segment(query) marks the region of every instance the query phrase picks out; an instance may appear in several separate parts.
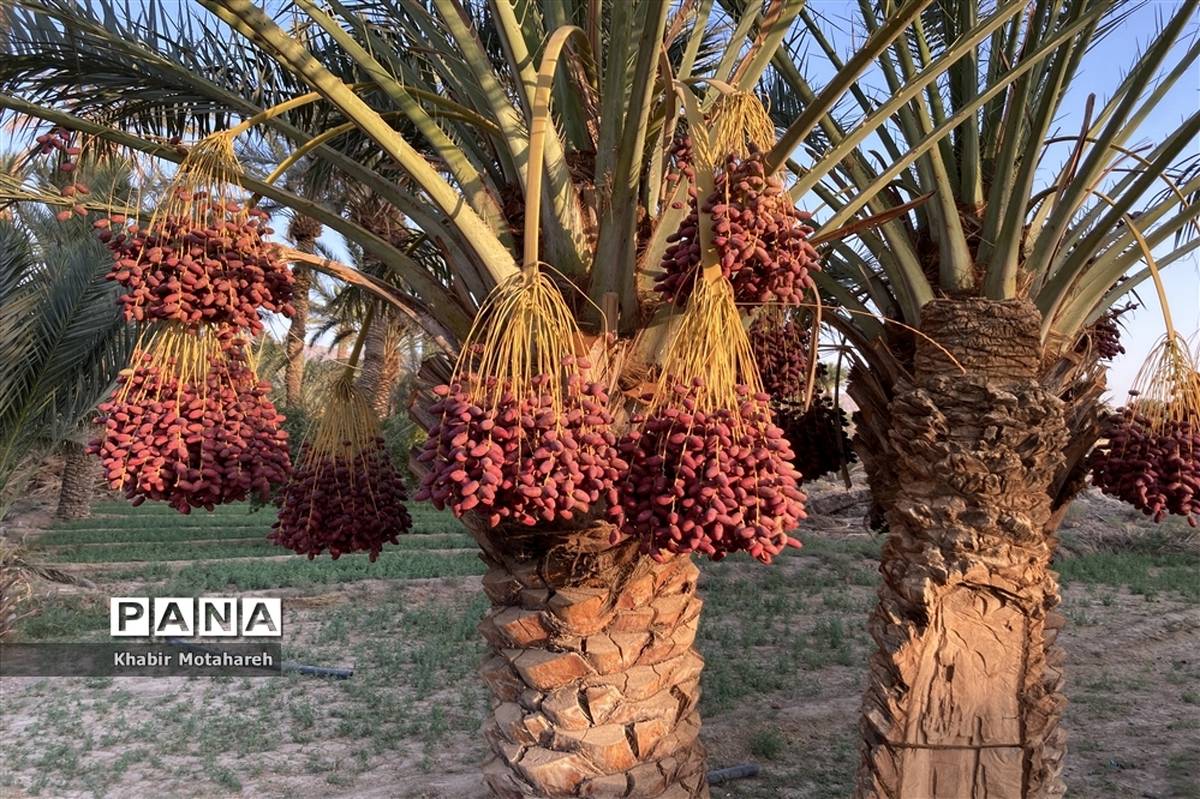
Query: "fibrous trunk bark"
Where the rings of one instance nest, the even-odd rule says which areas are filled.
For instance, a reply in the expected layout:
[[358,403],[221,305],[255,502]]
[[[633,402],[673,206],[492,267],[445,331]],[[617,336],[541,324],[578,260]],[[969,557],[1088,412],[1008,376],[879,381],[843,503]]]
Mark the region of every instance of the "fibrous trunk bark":
[[1063,403],[1038,382],[1041,353],[1038,312],[1029,302],[939,298],[925,306],[912,376],[897,381],[888,411],[887,455],[896,480],[884,502],[889,530],[883,550],[879,599],[869,627],[878,648],[872,657],[863,715],[863,757],[856,796],[895,799],[1038,799],[1064,795],[1061,771],[1065,745],[1059,722],[1065,701],[1061,692],[1062,652],[1055,642],[1062,624],[1056,575],[1049,568],[1053,552],[1052,489],[1067,442]]
[[99,470],[99,463],[92,457],[86,454],[84,446],[77,442],[69,440],[62,444],[61,449],[64,459],[59,500],[55,517],[65,520],[88,518],[92,512],[92,503]]
[[477,533],[488,568],[483,585],[493,605],[479,626],[491,648],[481,671],[494,696],[493,712],[484,729],[493,753],[483,772],[493,798],[594,797],[598,799],[690,799],[709,796],[697,705],[702,660],[693,647],[702,602],[696,594],[697,567],[683,556],[662,564],[640,555],[634,542],[610,546],[607,526],[600,525],[587,530],[558,534]]
[[[293,309],[285,345],[286,362],[285,371],[285,397],[287,405],[294,408],[302,405],[302,387],[305,365],[305,352],[307,333],[307,322],[310,304],[309,295],[312,283],[312,272],[308,267],[298,263],[291,266],[294,282],[292,303]],[[292,218],[288,233],[298,251],[310,254],[316,253],[316,241],[322,231],[322,225],[312,218],[298,215]]]
[[357,383],[381,419],[390,415],[392,394],[400,374],[400,365],[397,345],[396,316],[393,311],[385,306],[379,306],[367,332],[363,350],[360,372]]
[[286,339],[285,394],[288,407],[299,407],[302,403],[302,388],[305,365],[305,345],[307,333],[307,321],[309,306],[309,293],[311,285],[311,273],[308,267],[297,265],[293,265],[294,293],[292,302],[293,310]]

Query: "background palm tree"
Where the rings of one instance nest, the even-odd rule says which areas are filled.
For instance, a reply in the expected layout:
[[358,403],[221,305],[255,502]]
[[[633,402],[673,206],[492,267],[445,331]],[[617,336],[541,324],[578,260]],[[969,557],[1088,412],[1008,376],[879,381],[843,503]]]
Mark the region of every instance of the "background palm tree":
[[[792,196],[815,212],[825,269],[816,276],[827,323],[855,347],[850,390],[859,406],[858,443],[874,498],[889,528],[872,631],[878,644],[865,701],[859,795],[897,797],[1060,796],[1062,755],[1058,592],[1050,564],[1057,524],[1084,480],[1084,458],[1096,439],[1103,364],[1075,345],[1084,328],[1150,274],[1138,265],[1154,249],[1163,267],[1191,253],[1200,177],[1186,149],[1200,131],[1200,114],[1190,115],[1148,149],[1130,149],[1131,138],[1200,54],[1183,36],[1198,0],[1183,0],[1108,99],[1086,106],[1080,131],[1060,138],[1051,127],[1094,42],[1117,29],[1137,4],[1123,0],[919,0],[858,4],[860,38],[853,52],[840,53],[803,1],[366,0],[295,4],[300,18],[274,19],[248,0],[199,0],[212,17],[148,5],[134,17],[103,0],[11,0],[0,105],[152,158],[178,163],[185,155],[160,137],[201,135],[249,119],[244,136],[286,142],[292,154],[269,173],[245,171],[243,187],[335,230],[392,273],[400,290],[373,289],[452,352],[490,289],[517,269],[523,215],[536,214],[543,258],[593,302],[628,347],[631,380],[660,361],[677,313],[648,300],[662,256],[688,210],[687,181],[668,181],[675,141],[686,111],[702,115],[732,89],[768,96],[779,136],[765,163],[795,175]],[[700,661],[690,647],[699,613],[695,567],[684,559],[651,564],[630,545],[608,547],[606,530],[552,531],[517,540],[476,526],[493,607],[482,625],[494,652],[482,670],[496,697],[487,780],[496,796],[704,796],[696,704]],[[279,179],[301,164],[362,188],[406,218],[436,246],[437,259],[423,261],[353,216],[279,187]],[[545,193],[528,198],[531,120],[547,35],[568,23],[581,27],[552,83],[553,126],[545,148]],[[600,330],[599,313],[567,291],[585,328]],[[1066,164],[1053,169],[1046,146],[1065,138]],[[353,272],[311,257],[303,263],[355,280]],[[825,80],[809,78],[804,68],[819,60]],[[449,371],[434,361],[425,374],[443,380]]]
[[[24,462],[56,449],[64,460],[58,516],[68,519],[88,515],[98,474],[94,459],[84,456],[83,443],[92,432],[81,426],[129,360],[135,334],[116,307],[116,287],[105,278],[111,256],[94,235],[87,205],[100,209],[107,200],[63,196],[61,189],[75,180],[57,176],[52,184],[43,170],[23,173],[15,163],[0,178],[0,202],[18,197],[42,200],[7,204],[0,213],[0,343],[5,368],[0,371],[0,517],[16,486],[8,484]],[[114,196],[128,180],[123,170],[86,170],[99,199]]]
[[[290,408],[299,405],[302,391],[312,278],[311,270],[303,264],[295,264],[292,268],[294,287],[293,310],[285,340],[287,356],[285,383],[285,401],[281,407]],[[302,215],[293,215],[289,223],[288,237],[299,251],[315,255],[317,251],[317,240],[320,235],[322,226],[316,221]]]

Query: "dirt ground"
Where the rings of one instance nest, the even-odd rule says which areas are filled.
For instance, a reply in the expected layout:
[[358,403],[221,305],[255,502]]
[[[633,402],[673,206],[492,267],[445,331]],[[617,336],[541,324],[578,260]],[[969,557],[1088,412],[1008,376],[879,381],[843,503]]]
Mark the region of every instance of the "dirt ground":
[[[255,679],[67,679],[5,678],[0,684],[0,797],[161,799],[204,797],[407,799],[472,799],[483,795],[476,769],[486,748],[478,731],[488,700],[473,671],[482,650],[473,626],[484,608],[476,576],[431,579],[367,580],[256,592],[285,596],[285,645],[291,657],[325,665],[354,665],[355,677],[341,682],[294,676]],[[855,726],[869,641],[863,628],[874,590],[878,539],[863,531],[855,505],[809,522],[805,549],[770,568],[733,560],[704,566],[701,586],[707,600],[699,645],[705,658],[704,734],[713,768],[756,762],[759,776],[713,787],[713,797],[820,799],[847,796],[857,763]],[[1178,590],[1178,574],[1144,558],[1141,521],[1097,497],[1074,510],[1064,530],[1069,706],[1065,720],[1071,747],[1065,774],[1073,796],[1099,799],[1183,799],[1200,797],[1200,588]],[[99,581],[95,592],[72,591],[62,598],[60,638],[106,624],[106,598],[113,586]],[[1180,563],[1194,567],[1200,560],[1185,534],[1167,547]],[[139,588],[126,574],[121,589]]]

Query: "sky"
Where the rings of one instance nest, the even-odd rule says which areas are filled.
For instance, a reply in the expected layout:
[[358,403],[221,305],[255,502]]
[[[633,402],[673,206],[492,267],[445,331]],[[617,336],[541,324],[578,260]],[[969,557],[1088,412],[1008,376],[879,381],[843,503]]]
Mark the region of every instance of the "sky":
[[[1060,108],[1060,116],[1050,130],[1073,136],[1080,129],[1088,93],[1097,95],[1096,107],[1100,109],[1145,46],[1154,41],[1161,26],[1181,5],[1177,0],[1149,0],[1086,55],[1078,75]],[[1157,295],[1150,280],[1145,282],[1136,291],[1144,306],[1121,317],[1125,330],[1121,340],[1127,352],[1112,361],[1108,382],[1110,400],[1120,405],[1146,358],[1164,334],[1164,324]],[[1196,252],[1168,267],[1162,274],[1175,329],[1199,346],[1200,312],[1200,252]],[[1176,83],[1159,107],[1160,111],[1147,119],[1126,145],[1157,144],[1186,117],[1200,108],[1200,65]],[[858,17],[858,0],[809,0],[808,7],[828,20],[827,34],[842,53],[862,39],[862,32],[850,33],[849,23]],[[1188,26],[1176,50],[1180,52],[1200,34],[1200,16]],[[1045,160],[1044,167],[1058,169],[1069,145],[1062,145]],[[810,73],[819,77],[824,73],[817,57],[807,63]],[[1185,154],[1200,155],[1200,137],[1185,150]],[[1136,265],[1135,272],[1145,267],[1144,262]]]
[[[1064,103],[1056,128],[1071,134],[1079,129],[1087,94],[1095,93],[1101,105],[1144,45],[1154,40],[1160,23],[1178,8],[1177,0],[1150,0],[1134,13],[1120,29],[1101,42],[1086,56],[1080,73]],[[1127,352],[1113,361],[1109,379],[1110,397],[1119,404],[1147,356],[1163,334],[1164,327],[1157,297],[1149,281],[1137,291],[1144,307],[1121,318],[1126,328],[1122,340]],[[1165,286],[1176,329],[1200,346],[1200,255],[1195,253],[1163,272]],[[1200,108],[1200,66],[1171,90],[1159,113],[1148,119],[1129,144],[1156,143],[1185,117]],[[846,52],[862,39],[862,32],[850,30],[845,22],[857,16],[857,0],[809,0],[808,9],[830,21],[829,34],[836,48]],[[329,233],[323,240],[338,255],[345,258],[345,248]],[[1200,36],[1200,18],[1191,24],[1184,38]],[[807,64],[819,81],[823,71],[819,62],[814,59]],[[166,9],[191,4],[190,0],[166,0]],[[1200,154],[1200,139],[1192,142],[1188,153]],[[0,133],[0,150],[8,149],[7,134]],[[276,230],[283,232],[287,222],[276,219]],[[281,0],[270,0],[271,8],[281,7]],[[1055,168],[1059,163],[1052,157],[1047,164]]]
[[[1152,2],[1130,19],[1123,28],[1101,43],[1084,63],[1079,83],[1064,106],[1081,110],[1088,90],[1095,91],[1099,99],[1123,77],[1125,68],[1140,49],[1155,38],[1158,20],[1172,14],[1179,4],[1175,2]],[[1141,365],[1165,331],[1156,291],[1147,281],[1137,291],[1145,307],[1124,316],[1126,332],[1122,339],[1127,352],[1113,362],[1109,378],[1110,395],[1119,403],[1132,383]],[[1197,344],[1196,338],[1200,325],[1200,254],[1193,252],[1190,257],[1163,270],[1163,279],[1173,320],[1178,331]],[[1131,143],[1158,142],[1184,118],[1200,108],[1200,66],[1174,87],[1160,107],[1162,111],[1149,119]],[[1077,112],[1062,121],[1066,131],[1078,126],[1081,112]],[[1190,25],[1188,36],[1200,36],[1200,17]],[[1188,152],[1193,155],[1200,154],[1200,139],[1192,142]]]

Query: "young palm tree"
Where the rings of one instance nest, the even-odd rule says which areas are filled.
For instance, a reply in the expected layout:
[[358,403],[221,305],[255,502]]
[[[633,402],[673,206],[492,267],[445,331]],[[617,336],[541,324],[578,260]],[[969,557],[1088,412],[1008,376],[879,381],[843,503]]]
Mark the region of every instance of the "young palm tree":
[[[75,213],[72,206],[102,208],[102,202],[66,197],[35,174],[24,175],[16,168],[0,178],[0,203],[33,197],[36,201],[7,204],[0,215],[0,349],[5,367],[0,373],[0,517],[14,487],[7,485],[20,464],[32,454],[60,451],[64,459],[58,516],[72,519],[89,514],[98,473],[94,459],[85,456],[81,439],[90,434],[81,425],[130,358],[135,330],[124,322],[115,304],[117,291],[106,278],[106,251],[93,235],[90,221]],[[98,182],[112,183],[121,179],[103,174]],[[72,217],[64,221],[55,217],[65,210]]]
[[[1183,153],[1200,129],[1194,114],[1149,149],[1131,148],[1130,139],[1199,54],[1180,37],[1199,0],[1185,0],[1106,102],[1087,105],[1080,133],[1062,137],[1050,130],[1093,42],[1117,28],[1135,4],[1121,0],[859,3],[862,43],[844,58],[801,0],[630,0],[623,2],[478,0],[298,0],[304,25],[277,22],[248,0],[199,0],[222,26],[148,4],[147,14],[130,19],[105,0],[14,0],[0,78],[0,105],[153,158],[177,162],[185,156],[161,137],[202,134],[241,122],[238,133],[287,141],[293,153],[268,175],[244,173],[241,185],[345,235],[396,275],[404,289],[390,291],[320,257],[298,260],[373,289],[452,352],[491,288],[517,271],[524,217],[534,213],[542,257],[591,303],[566,292],[586,330],[599,331],[601,315],[630,347],[629,382],[660,362],[678,314],[649,300],[655,272],[688,210],[687,181],[668,180],[678,129],[702,135],[720,98],[751,90],[770,97],[779,137],[765,164],[794,174],[793,197],[817,213],[824,268],[817,276],[824,316],[856,349],[851,390],[860,407],[858,448],[889,530],[872,632],[878,644],[864,706],[860,797],[1046,797],[1062,795],[1061,676],[1057,582],[1049,567],[1057,524],[1083,480],[1083,459],[1094,442],[1103,369],[1075,344],[1087,325],[1149,274],[1137,265],[1153,250],[1160,268],[1187,256],[1200,178]],[[691,647],[700,608],[694,564],[683,558],[653,563],[597,525],[516,537],[475,529],[489,569],[483,585],[494,605],[481,626],[493,650],[482,671],[495,696],[486,779],[494,796],[706,796],[697,704],[701,660]],[[421,262],[357,221],[277,186],[295,164],[314,164],[391,205],[438,245],[439,263]],[[793,55],[802,38],[828,67],[829,80],[815,85]],[[545,117],[539,87],[552,96],[542,167],[531,134]],[[1059,170],[1043,157],[1054,140],[1066,139],[1069,157]],[[559,72],[540,71],[569,42]],[[546,191],[529,193],[532,162]]]

